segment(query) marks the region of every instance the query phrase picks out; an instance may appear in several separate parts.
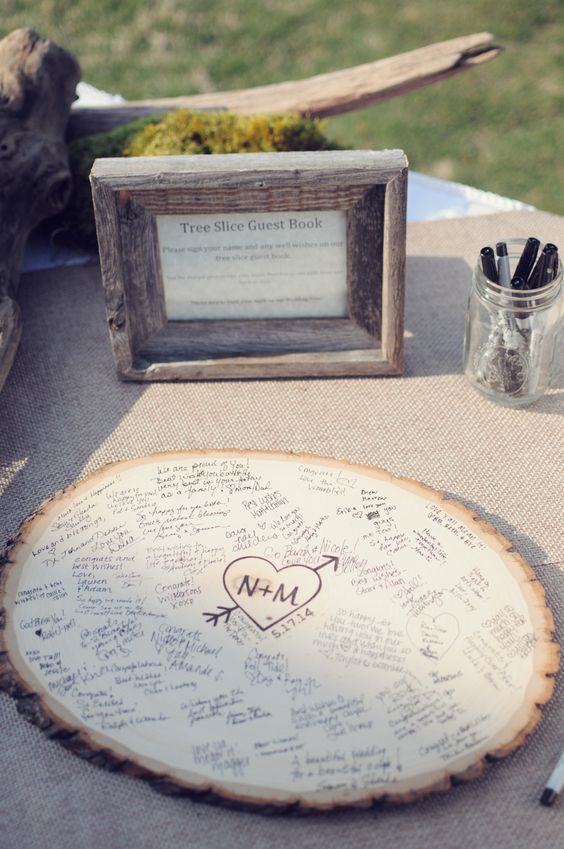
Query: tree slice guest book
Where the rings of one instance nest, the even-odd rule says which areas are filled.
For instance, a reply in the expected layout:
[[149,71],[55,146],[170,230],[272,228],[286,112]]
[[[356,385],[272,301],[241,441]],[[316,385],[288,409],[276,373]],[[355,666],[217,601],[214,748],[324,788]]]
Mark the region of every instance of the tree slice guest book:
[[3,576],[2,680],[26,715],[67,746],[94,761],[144,777],[166,790],[263,808],[325,808],[370,804],[376,800],[406,801],[480,775],[487,759],[502,757],[521,745],[541,717],[537,706],[550,699],[559,654],[542,588],[528,565],[495,530],[458,503],[425,486],[381,470],[313,456],[225,451],[156,454],[106,467],[45,503],[22,527],[6,558]]

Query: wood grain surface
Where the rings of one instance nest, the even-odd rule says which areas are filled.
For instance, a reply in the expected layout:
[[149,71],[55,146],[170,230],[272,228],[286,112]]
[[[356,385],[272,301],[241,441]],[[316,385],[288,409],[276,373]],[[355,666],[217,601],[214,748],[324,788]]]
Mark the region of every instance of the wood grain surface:
[[[26,718],[90,762],[145,778],[165,792],[264,811],[366,806],[379,802],[409,802],[481,775],[488,761],[504,757],[519,747],[540,721],[539,707],[551,698],[560,652],[552,638],[553,620],[533,571],[505,538],[463,506],[422,484],[378,469],[310,455],[231,451],[167,452],[107,466],[45,503],[23,524],[3,559],[0,682]],[[182,502],[193,517],[206,510],[208,529],[198,532],[198,554],[189,520],[178,533],[169,508]],[[230,503],[235,525],[217,509]],[[223,524],[213,530],[213,505]]]
[[447,78],[474,67],[497,56],[501,48],[493,43],[493,35],[484,32],[452,39],[362,65],[295,81],[290,81],[236,91],[207,93],[181,97],[136,101],[118,105],[94,107],[76,107],[71,115],[70,134],[76,136],[105,131],[140,116],[161,113],[180,108],[199,109],[225,109],[245,114],[264,112],[298,112],[305,116],[316,117],[332,116],[375,104]]

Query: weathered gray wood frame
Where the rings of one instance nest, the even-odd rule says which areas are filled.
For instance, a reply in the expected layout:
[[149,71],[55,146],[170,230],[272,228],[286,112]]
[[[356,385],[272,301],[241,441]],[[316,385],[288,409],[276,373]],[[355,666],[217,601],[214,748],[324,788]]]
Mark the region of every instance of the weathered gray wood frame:
[[[93,165],[91,180],[110,335],[118,373],[125,380],[159,380],[400,374],[403,366],[403,333],[407,159],[401,150],[384,151],[348,151],[99,159]],[[156,230],[156,216],[164,215],[318,210],[345,210],[347,220],[347,318],[178,321],[167,321]]]

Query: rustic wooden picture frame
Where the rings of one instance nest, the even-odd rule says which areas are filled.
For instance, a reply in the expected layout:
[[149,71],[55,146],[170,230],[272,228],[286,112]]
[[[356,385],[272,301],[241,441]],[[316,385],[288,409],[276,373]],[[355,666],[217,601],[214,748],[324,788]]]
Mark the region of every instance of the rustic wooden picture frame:
[[[403,363],[403,333],[407,159],[401,150],[383,151],[340,151],[98,159],[92,168],[91,181],[110,336],[119,377],[128,380],[154,381],[158,380],[401,374]],[[295,318],[171,321],[167,318],[157,236],[156,216],[168,215],[322,211],[341,210],[346,214],[347,317],[341,318]]]

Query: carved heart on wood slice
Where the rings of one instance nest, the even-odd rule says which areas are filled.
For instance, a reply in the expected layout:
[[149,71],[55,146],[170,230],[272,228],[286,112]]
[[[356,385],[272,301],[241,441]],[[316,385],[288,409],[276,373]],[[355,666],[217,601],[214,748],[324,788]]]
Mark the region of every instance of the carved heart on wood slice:
[[291,565],[278,568],[268,560],[262,557],[246,556],[233,561],[226,568],[223,577],[223,582],[226,590],[233,601],[261,630],[266,630],[310,602],[318,593],[321,587],[321,578],[315,569],[302,565]]
[[442,613],[434,617],[428,614],[423,614],[411,617],[407,623],[407,634],[414,647],[424,656],[435,661],[440,660],[450,649],[458,637],[460,629],[457,617],[449,613]]

